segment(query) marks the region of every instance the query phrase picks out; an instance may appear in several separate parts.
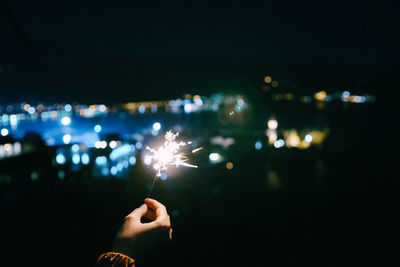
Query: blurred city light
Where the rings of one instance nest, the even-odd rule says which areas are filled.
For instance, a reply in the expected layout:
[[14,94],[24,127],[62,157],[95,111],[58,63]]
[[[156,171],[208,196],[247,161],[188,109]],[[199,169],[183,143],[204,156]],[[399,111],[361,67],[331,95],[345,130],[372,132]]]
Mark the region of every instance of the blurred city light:
[[282,139],[278,139],[278,140],[274,142],[274,147],[276,148],[280,148],[284,146],[285,144],[284,140]]
[[125,144],[115,149],[111,152],[110,157],[111,160],[115,160],[120,157],[124,156],[130,153],[131,151],[131,146],[127,144]]
[[65,164],[66,160],[66,157],[62,154],[58,154],[56,157],[56,163],[60,165],[61,165]]
[[279,82],[275,80],[273,82],[272,80],[271,86],[275,88],[277,88],[279,86]]
[[267,124],[269,129],[273,130],[277,129],[278,125],[278,124],[277,120],[274,119],[270,119]]
[[136,164],[136,157],[135,156],[131,156],[130,158],[129,156],[129,164],[133,166]]
[[98,106],[99,111],[103,113],[107,111],[107,107],[104,105],[102,104]]
[[117,167],[117,171],[122,171],[123,169],[123,163],[121,162],[119,162],[116,167]]
[[16,115],[14,114],[13,114],[9,116],[9,120],[12,127],[15,127],[18,123],[18,119]]
[[277,139],[277,132],[276,130],[268,129],[266,130],[266,134],[268,137],[268,143],[272,145]]
[[135,144],[136,149],[140,150],[141,148],[142,150],[142,145],[143,147],[142,142],[141,143],[140,141]]
[[213,163],[217,163],[221,161],[222,159],[221,155],[218,153],[210,153],[209,156],[209,160]]
[[352,97],[352,102],[355,103],[361,103],[365,102],[365,97],[360,96],[356,95]]
[[71,122],[71,118],[69,117],[63,117],[61,120],[62,125],[66,126],[70,124]]
[[199,95],[195,95],[193,98],[193,100],[195,104],[195,105],[199,106],[199,107],[203,105],[203,101]]
[[233,169],[233,163],[231,162],[227,162],[226,165],[226,169],[230,170]]
[[271,76],[265,76],[264,78],[264,82],[268,84],[269,82],[270,84],[272,80]]
[[80,163],[80,158],[79,154],[73,154],[72,156],[72,160],[73,164],[77,165],[78,164]]
[[32,115],[33,114],[35,113],[36,109],[34,107],[30,107],[28,110],[28,113]]
[[72,110],[72,106],[70,104],[66,104],[64,107],[64,109],[66,112],[70,112]]
[[296,147],[300,144],[301,140],[296,130],[291,130],[287,136],[286,139],[286,143],[288,147]]
[[198,107],[195,104],[191,103],[186,103],[184,106],[184,112],[188,114],[189,113],[197,111]]
[[257,150],[261,150],[262,148],[262,142],[260,141],[256,141],[254,147],[255,145],[255,149]]
[[8,157],[13,155],[13,146],[9,143],[5,143],[3,147],[5,156],[7,156]]
[[[207,121],[201,124],[192,123],[190,116],[178,122],[171,120],[171,127],[187,132],[194,137],[192,148],[198,147],[196,143],[209,145],[210,153],[214,147],[218,151],[224,151],[224,155],[217,153],[208,154],[209,162],[205,166],[224,161],[223,169],[228,170],[233,169],[233,163],[225,161],[225,156],[230,158],[235,151],[247,150],[245,153],[255,153],[255,150],[262,150],[265,142],[261,135],[264,130],[268,140],[265,144],[280,148],[287,146],[302,149],[321,145],[330,130],[327,126],[325,130],[309,130],[325,127],[318,122],[301,127],[296,130],[282,128],[286,123],[285,113],[281,115],[282,121],[279,126],[274,114],[280,111],[272,110],[265,114],[260,114],[257,129],[246,129],[243,136],[236,131],[234,123],[245,123],[248,116],[246,109],[251,106],[244,96],[217,94],[208,97],[188,94],[181,98],[165,101],[133,102],[108,106],[102,105],[67,105],[58,104],[50,105],[40,104],[36,106],[24,103],[19,104],[13,109],[8,106],[0,106],[0,112],[7,110],[8,114],[0,114],[1,136],[9,136],[12,132],[12,137],[2,138],[4,144],[0,144],[0,158],[18,155],[21,151],[21,144],[12,140],[21,140],[28,131],[33,130],[38,132],[48,146],[72,145],[57,150],[55,160],[53,153],[51,159],[54,164],[66,164],[64,174],[70,175],[70,171],[77,172],[86,172],[85,175],[94,176],[104,176],[113,175],[128,176],[119,172],[137,164],[136,149],[142,149],[151,135],[158,135],[164,126],[158,120],[167,119],[164,113],[177,114],[197,112],[206,112],[204,117]],[[351,104],[342,105],[341,101],[344,97],[348,103],[361,103],[374,101],[374,97],[370,95],[352,95],[347,91],[343,92],[339,91],[330,95],[323,91],[307,96],[300,95],[286,91],[287,83],[282,79],[282,92],[271,94],[269,101],[297,101],[303,105],[309,105],[314,108],[310,103],[325,104],[321,101],[335,101],[345,108]],[[232,128],[228,130],[209,131],[207,135],[195,137],[196,127],[204,129],[208,127],[214,127],[211,117],[216,117],[216,123],[221,123],[228,118]],[[143,119],[130,121],[137,112],[144,113],[151,108],[152,113],[161,110],[161,114],[140,115]],[[34,149],[28,142],[27,146],[23,140],[23,153],[32,153],[27,149]],[[273,81],[270,76],[266,76],[264,81],[277,85],[277,81]],[[93,172],[89,167],[81,168],[78,164],[89,165],[93,160]],[[145,164],[151,164],[143,153],[141,157]],[[33,128],[36,118],[39,118],[40,127]],[[267,130],[262,126],[267,114]],[[286,153],[286,150],[271,152],[272,153]],[[111,121],[104,116],[113,116]],[[34,114],[28,114],[30,110],[34,110]],[[92,150],[93,147],[104,150]],[[297,130],[302,134],[300,139]],[[314,95],[318,101],[313,101]],[[109,110],[111,114],[104,114]]]
[[95,163],[98,165],[105,165],[107,162],[107,157],[103,156],[98,156],[97,158],[96,156]]
[[69,144],[70,143],[72,138],[70,134],[65,134],[62,139],[63,139],[64,144]]
[[161,128],[161,124],[159,122],[155,122],[153,125],[153,129],[156,131],[159,131]]
[[23,109],[27,112],[31,106],[29,104],[25,104],[23,107]]
[[101,141],[96,141],[94,145],[96,149],[100,149],[101,147]]
[[165,172],[161,172],[160,179],[163,180],[167,180],[167,176],[168,177],[166,173]]
[[71,151],[76,153],[77,152],[79,151],[79,145],[78,144],[74,144],[73,146],[72,144]]
[[327,95],[328,94],[324,91],[320,91],[316,93],[315,92],[314,98],[319,101],[324,101],[326,99]]
[[82,154],[81,159],[82,164],[86,165],[89,164],[90,160],[89,155],[87,153],[83,153],[85,154]]
[[113,166],[110,170],[111,175],[115,176],[116,175],[118,171],[116,166]]
[[232,137],[224,138],[221,136],[214,136],[216,137],[212,137],[210,141],[211,144],[216,145],[222,146],[223,148],[227,148],[235,143],[235,141]]
[[140,105],[138,108],[138,112],[142,114],[145,113],[146,109],[145,105]]
[[3,128],[1,131],[1,135],[3,136],[7,136],[9,134],[9,130],[7,128]]
[[153,136],[157,136],[159,133],[159,131],[152,129],[151,132],[152,137]]
[[304,139],[305,141],[309,143],[312,142],[312,138],[313,139],[311,135],[309,134],[307,134]]
[[96,141],[95,144],[95,148],[100,149],[105,149],[107,146],[107,142],[103,140],[104,141]]
[[109,142],[109,147],[112,149],[116,148],[118,144],[115,140],[113,140]]
[[97,124],[97,125],[94,126],[94,131],[97,133],[101,132],[102,128],[102,126]]
[[22,149],[21,144],[20,142],[15,142],[13,146],[14,151],[14,155],[19,155],[21,152],[21,147]]
[[123,166],[124,168],[128,168],[129,166],[129,162],[126,160],[123,161]]
[[9,115],[5,114],[3,114],[2,116],[2,120],[5,124],[6,123],[9,121]]

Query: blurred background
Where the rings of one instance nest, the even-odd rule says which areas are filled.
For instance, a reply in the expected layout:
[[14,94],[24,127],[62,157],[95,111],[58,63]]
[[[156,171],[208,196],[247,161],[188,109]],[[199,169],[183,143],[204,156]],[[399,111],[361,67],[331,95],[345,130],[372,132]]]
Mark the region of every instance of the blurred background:
[[399,263],[398,161],[399,157],[398,124],[400,37],[399,2],[392,0],[371,3],[363,1],[308,2],[272,1],[219,1],[150,3],[131,1],[48,1],[0,0],[0,253],[2,266],[93,266],[99,254],[111,250],[113,238],[125,215],[140,205],[147,196],[156,173],[148,159],[149,153],[145,146],[158,147],[167,131],[179,132],[179,140],[192,141],[188,149],[204,148],[188,158],[198,169],[170,166],[155,183],[151,196],[165,204],[172,219],[175,240],[154,255],[147,265],[186,266],[292,266],[303,265],[328,266],[387,266]]

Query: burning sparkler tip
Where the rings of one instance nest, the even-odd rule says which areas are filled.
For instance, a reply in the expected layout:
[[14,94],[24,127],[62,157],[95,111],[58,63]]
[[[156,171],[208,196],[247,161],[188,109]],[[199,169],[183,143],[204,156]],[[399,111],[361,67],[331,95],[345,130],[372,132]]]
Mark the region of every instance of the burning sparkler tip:
[[[157,150],[147,146],[146,149],[154,154],[149,157],[151,161],[155,160],[153,167],[157,172],[156,177],[161,177],[161,172],[167,170],[167,165],[183,166],[187,167],[198,168],[198,166],[187,163],[186,164],[187,158],[183,153],[178,153],[179,149],[182,147],[192,143],[191,141],[185,142],[182,141],[178,142],[174,141],[179,134],[179,131],[175,134],[171,131],[167,131],[164,137],[165,141]],[[204,148],[202,147],[192,150],[192,154]]]

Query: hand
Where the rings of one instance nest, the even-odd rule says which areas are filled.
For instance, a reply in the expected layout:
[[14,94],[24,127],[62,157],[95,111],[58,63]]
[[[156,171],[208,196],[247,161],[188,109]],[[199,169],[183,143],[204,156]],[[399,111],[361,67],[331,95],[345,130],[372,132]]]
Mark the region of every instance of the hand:
[[[164,205],[154,199],[146,198],[144,204],[134,210],[128,215],[125,218],[124,222],[116,236],[114,243],[113,251],[121,253],[135,259],[141,258],[154,253],[151,252],[172,239],[172,230],[170,220],[170,218]],[[147,219],[151,222],[145,223],[141,222],[142,217]]]

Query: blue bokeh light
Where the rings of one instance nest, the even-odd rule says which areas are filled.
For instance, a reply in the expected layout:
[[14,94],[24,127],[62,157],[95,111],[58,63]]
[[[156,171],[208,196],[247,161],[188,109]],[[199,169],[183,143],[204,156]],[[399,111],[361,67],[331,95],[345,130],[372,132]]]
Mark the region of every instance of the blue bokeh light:
[[262,145],[261,141],[259,141],[255,142],[255,146],[254,144],[256,150],[261,150],[262,149]]
[[94,131],[97,133],[101,132],[102,128],[102,126],[97,124],[97,125],[94,126]]
[[61,165],[65,164],[66,160],[65,156],[63,154],[59,154],[56,156],[56,160],[57,164]]
[[133,166],[136,164],[136,157],[132,156],[129,158],[129,164]]
[[72,159],[73,164],[79,164],[80,162],[80,156],[77,154],[73,154]]
[[66,104],[64,107],[64,109],[66,112],[70,112],[72,110],[72,106],[70,104]]
[[160,179],[163,180],[167,180],[168,177],[166,173],[164,172],[162,172],[160,176]]
[[86,165],[89,164],[90,160],[89,155],[87,153],[83,153],[85,154],[82,154],[81,159],[82,164]]

